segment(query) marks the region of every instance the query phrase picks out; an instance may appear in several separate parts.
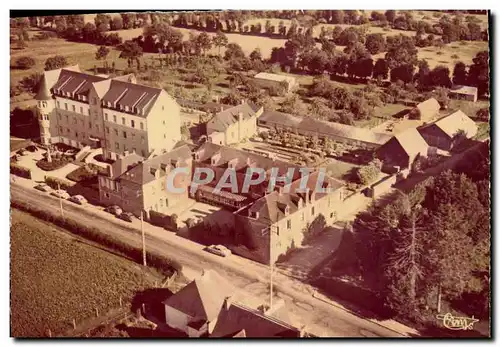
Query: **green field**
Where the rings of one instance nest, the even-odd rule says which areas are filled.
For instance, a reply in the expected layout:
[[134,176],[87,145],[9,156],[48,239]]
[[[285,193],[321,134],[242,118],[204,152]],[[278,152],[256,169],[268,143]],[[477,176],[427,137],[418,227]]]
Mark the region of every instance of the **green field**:
[[109,309],[119,307],[120,295],[124,304],[139,290],[154,286],[155,281],[162,281],[162,276],[133,262],[87,244],[48,223],[40,221],[26,213],[13,209],[11,215],[11,337],[30,337],[47,336],[47,330],[51,330],[53,336],[63,333],[72,327],[72,320],[75,319],[77,324],[94,316],[96,306],[101,314],[105,314]]

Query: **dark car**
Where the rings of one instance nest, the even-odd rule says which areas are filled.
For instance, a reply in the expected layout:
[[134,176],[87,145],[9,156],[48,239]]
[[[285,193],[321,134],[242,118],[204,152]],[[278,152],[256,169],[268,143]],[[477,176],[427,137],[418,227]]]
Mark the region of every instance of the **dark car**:
[[132,222],[133,221],[134,215],[132,213],[128,212],[122,212],[118,217],[123,220],[128,222]]

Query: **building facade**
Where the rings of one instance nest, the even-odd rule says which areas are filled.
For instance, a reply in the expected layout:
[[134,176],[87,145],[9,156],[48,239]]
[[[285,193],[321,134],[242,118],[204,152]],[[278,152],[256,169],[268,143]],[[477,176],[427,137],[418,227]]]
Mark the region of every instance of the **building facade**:
[[135,152],[146,158],[154,149],[169,150],[181,139],[180,128],[180,108],[172,97],[162,90],[141,85],[135,83],[135,77],[129,75],[112,78],[90,75],[80,72],[76,69],[62,69],[45,72],[36,98],[38,102],[37,108],[41,134],[41,143],[48,144],[61,142],[77,148],[88,146],[95,148],[102,147],[105,158],[114,160],[128,152]]
[[228,145],[238,143],[253,136],[257,133],[257,117],[262,113],[263,108],[247,102],[243,102],[242,104],[220,111],[206,124],[208,141],[221,145]]
[[[191,171],[192,161],[190,148],[184,144],[168,152],[146,160],[140,156],[134,153],[123,156],[110,165],[107,174],[99,176],[99,193],[101,203],[105,205],[117,205],[139,217],[142,211],[145,218],[149,218],[149,211],[163,212],[179,203],[185,202],[188,197],[188,187],[191,181]],[[167,177],[175,168],[185,168],[186,173],[179,173],[174,176],[173,187],[182,191],[178,193],[169,189]]]

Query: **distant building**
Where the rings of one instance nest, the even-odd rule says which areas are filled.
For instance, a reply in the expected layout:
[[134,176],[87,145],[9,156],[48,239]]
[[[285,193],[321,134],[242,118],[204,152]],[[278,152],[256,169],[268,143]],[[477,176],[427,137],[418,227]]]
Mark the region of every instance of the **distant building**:
[[190,148],[186,145],[181,145],[168,152],[146,160],[135,153],[125,154],[108,167],[108,174],[99,176],[99,193],[101,203],[105,205],[118,205],[125,211],[131,212],[139,217],[142,211],[145,218],[149,218],[149,211],[163,212],[176,204],[188,199],[187,188],[191,181],[190,175],[176,174],[174,184],[175,188],[184,188],[183,193],[174,193],[166,188],[166,177],[172,169],[180,167],[187,167],[191,170],[192,161]]
[[426,122],[431,120],[438,115],[441,107],[438,101],[434,98],[430,98],[416,105],[416,107],[409,112],[409,119],[418,119]]
[[416,128],[412,128],[394,136],[377,150],[377,157],[384,162],[384,165],[391,166],[397,166],[401,169],[410,168],[416,158],[420,156],[427,157],[429,146]]
[[243,102],[242,104],[226,109],[220,111],[206,124],[207,130],[208,141],[221,145],[228,145],[238,143],[244,139],[247,139],[253,136],[257,133],[257,118],[262,112],[264,108],[256,106],[252,103]]
[[288,76],[277,74],[262,72],[254,75],[254,80],[260,87],[265,89],[270,88],[279,88],[283,87],[285,92],[289,92],[297,86],[297,82],[295,77]]
[[476,87],[459,85],[454,85],[449,91],[449,97],[452,98],[471,101],[476,103],[478,95],[478,91]]
[[290,131],[297,134],[307,136],[316,136],[319,138],[327,137],[334,141],[367,148],[377,148],[388,140],[392,136],[385,134],[372,132],[371,130],[334,122],[318,120],[311,117],[300,117],[276,111],[264,111],[262,115],[258,118],[258,125],[262,127],[271,128]]
[[440,149],[449,151],[453,149],[453,147],[459,143],[465,138],[469,139],[473,137],[477,134],[478,128],[475,122],[460,110],[457,111],[430,124],[419,129],[419,131],[422,136],[429,145]]
[[114,160],[128,152],[135,152],[146,158],[155,149],[170,150],[181,139],[180,128],[180,106],[164,90],[136,84],[136,79],[132,74],[109,79],[105,76],[96,76],[80,72],[78,66],[44,72],[38,92],[34,98],[38,101],[37,110],[40,125],[41,143],[46,144],[61,142],[74,147],[81,148],[88,146],[95,148],[102,147],[104,158]]

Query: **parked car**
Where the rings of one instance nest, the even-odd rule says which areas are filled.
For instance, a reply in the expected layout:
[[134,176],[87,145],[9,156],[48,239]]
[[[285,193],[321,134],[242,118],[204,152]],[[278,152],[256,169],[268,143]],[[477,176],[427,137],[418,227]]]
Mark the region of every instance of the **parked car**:
[[52,192],[51,195],[55,196],[59,198],[66,199],[70,198],[70,195],[64,190],[60,189]]
[[205,248],[206,251],[220,256],[225,257],[229,256],[232,254],[230,250],[226,247],[222,245],[212,245]]
[[118,216],[122,213],[122,209],[117,205],[111,205],[107,207],[106,206],[105,211],[117,216]]
[[48,192],[52,191],[52,188],[45,183],[41,183],[37,185],[34,188],[43,192]]
[[70,201],[77,204],[82,205],[87,203],[88,201],[81,195],[75,195],[70,198],[69,197],[69,202]]
[[123,220],[128,222],[132,222],[133,221],[134,215],[132,213],[128,212],[122,212],[118,217]]

